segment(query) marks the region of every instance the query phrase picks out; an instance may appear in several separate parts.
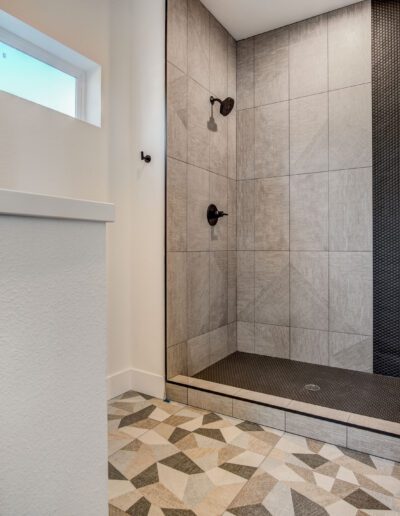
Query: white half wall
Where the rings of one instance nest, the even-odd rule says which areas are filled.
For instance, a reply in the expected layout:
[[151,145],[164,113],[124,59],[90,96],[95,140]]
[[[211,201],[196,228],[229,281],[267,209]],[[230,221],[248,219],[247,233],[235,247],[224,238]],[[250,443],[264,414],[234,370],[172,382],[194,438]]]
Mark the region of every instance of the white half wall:
[[2,466],[0,473],[0,515],[107,516],[107,429],[106,406],[106,294],[105,223],[99,222],[49,219],[0,215],[0,244],[0,399],[1,407],[0,430],[0,451]]

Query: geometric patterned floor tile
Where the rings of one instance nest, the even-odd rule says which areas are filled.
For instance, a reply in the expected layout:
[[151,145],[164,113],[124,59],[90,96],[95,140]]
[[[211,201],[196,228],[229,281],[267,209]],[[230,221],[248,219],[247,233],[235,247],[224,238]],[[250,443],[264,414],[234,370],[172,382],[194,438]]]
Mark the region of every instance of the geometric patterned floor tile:
[[230,516],[371,516],[391,514],[400,514],[400,465],[392,462],[331,445],[292,435],[244,421],[176,403],[168,403],[131,391],[109,402],[109,516]]

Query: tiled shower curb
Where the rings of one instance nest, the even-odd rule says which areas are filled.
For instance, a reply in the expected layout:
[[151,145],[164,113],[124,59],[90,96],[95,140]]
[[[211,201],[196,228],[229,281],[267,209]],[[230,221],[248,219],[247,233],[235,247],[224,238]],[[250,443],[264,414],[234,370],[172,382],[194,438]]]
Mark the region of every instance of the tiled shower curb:
[[235,417],[280,430],[336,445],[383,458],[400,462],[400,424],[327,408],[254,392],[183,376],[171,378],[166,384],[167,399],[229,416]]

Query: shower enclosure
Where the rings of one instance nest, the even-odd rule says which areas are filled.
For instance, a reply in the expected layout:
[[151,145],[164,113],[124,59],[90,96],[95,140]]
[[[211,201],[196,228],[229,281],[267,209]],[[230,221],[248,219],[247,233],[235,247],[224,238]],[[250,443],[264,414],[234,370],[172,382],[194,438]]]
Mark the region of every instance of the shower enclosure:
[[[167,27],[167,265],[166,270],[167,320],[166,371],[170,396],[186,402],[188,389],[194,403],[207,406],[205,392],[219,394],[240,403],[259,402],[265,407],[286,408],[291,415],[309,414],[337,422],[360,416],[354,425],[369,429],[366,418],[384,421],[376,430],[385,431],[384,422],[400,423],[399,368],[382,367],[382,352],[373,336],[373,203],[371,2],[365,1],[237,42],[198,0],[168,0]],[[210,101],[214,97],[235,99],[229,110]],[[210,205],[221,214],[211,226],[206,216]],[[246,417],[242,403],[236,414],[233,401],[233,416]]]

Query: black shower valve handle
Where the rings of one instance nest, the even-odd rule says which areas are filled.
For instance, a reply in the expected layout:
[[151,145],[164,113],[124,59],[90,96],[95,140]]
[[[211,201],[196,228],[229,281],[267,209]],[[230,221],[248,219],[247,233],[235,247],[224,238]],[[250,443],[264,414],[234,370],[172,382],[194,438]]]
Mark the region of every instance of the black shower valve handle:
[[220,218],[224,217],[229,215],[223,211],[218,209],[215,204],[210,204],[207,210],[207,219],[210,226],[215,226]]

